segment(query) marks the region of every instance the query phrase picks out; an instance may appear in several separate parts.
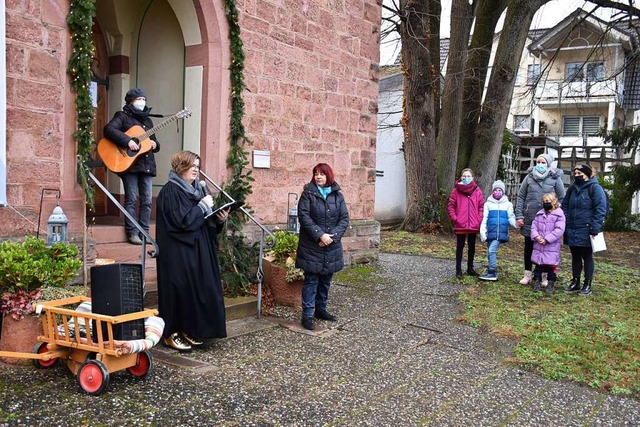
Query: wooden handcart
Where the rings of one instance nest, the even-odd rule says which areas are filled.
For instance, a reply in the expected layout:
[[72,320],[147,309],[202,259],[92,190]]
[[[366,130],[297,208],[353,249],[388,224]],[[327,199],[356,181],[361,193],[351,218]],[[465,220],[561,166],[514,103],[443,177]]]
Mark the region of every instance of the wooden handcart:
[[[151,354],[147,350],[137,353],[123,354],[122,348],[116,345],[113,332],[113,325],[158,315],[158,310],[147,309],[137,312],[115,316],[110,316],[78,311],[64,307],[92,301],[90,297],[78,296],[45,302],[38,305],[42,321],[43,335],[38,337],[38,342],[34,347],[33,353],[0,351],[0,357],[33,359],[34,365],[39,368],[49,368],[55,366],[59,359],[65,361],[70,371],[76,376],[79,385],[88,395],[98,395],[105,391],[108,386],[110,373],[126,369],[128,373],[137,378],[145,377],[152,370],[153,362]],[[103,336],[103,325],[105,325],[106,336]],[[94,329],[89,325],[95,324]]]

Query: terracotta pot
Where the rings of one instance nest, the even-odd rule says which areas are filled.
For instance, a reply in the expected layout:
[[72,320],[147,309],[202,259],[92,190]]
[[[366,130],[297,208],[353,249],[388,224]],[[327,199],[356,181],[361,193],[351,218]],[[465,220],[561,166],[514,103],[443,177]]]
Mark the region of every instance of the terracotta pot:
[[[0,351],[32,353],[34,347],[37,342],[37,337],[43,334],[43,331],[40,316],[32,315],[27,315],[22,319],[16,320],[9,315],[4,315],[2,321],[2,326],[0,338]],[[24,359],[5,357],[0,358],[4,363],[13,364],[27,365],[32,363],[30,359]]]
[[271,291],[277,304],[289,306],[301,306],[301,296],[303,284],[302,280],[291,282],[290,283],[286,282],[286,268],[276,265],[269,258],[263,259],[264,277],[264,283]]

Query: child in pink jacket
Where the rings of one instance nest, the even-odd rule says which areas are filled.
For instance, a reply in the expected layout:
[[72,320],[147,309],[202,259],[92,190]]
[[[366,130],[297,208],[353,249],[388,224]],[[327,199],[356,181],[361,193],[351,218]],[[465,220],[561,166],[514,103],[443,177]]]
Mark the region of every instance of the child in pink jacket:
[[559,206],[559,201],[554,193],[545,193],[542,198],[543,209],[537,212],[536,216],[534,217],[531,229],[531,238],[533,242],[533,251],[531,260],[536,266],[533,273],[534,279],[533,291],[538,292],[542,291],[542,274],[547,272],[548,284],[545,290],[549,293],[553,292],[555,283],[557,279],[556,272],[560,262],[561,240],[565,230],[566,221],[564,213]]
[[463,275],[461,266],[465,240],[468,240],[467,274],[471,276],[479,276],[473,267],[475,252],[476,236],[479,231],[483,216],[484,198],[481,190],[474,180],[474,174],[471,169],[467,168],[462,171],[460,179],[455,182],[455,186],[449,197],[448,208],[448,212],[452,221],[457,240],[456,245],[456,278],[461,279]]

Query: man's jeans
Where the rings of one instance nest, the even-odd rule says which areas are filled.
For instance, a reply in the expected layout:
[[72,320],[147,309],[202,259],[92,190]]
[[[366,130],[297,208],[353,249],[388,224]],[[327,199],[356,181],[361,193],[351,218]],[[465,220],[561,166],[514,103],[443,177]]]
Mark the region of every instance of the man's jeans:
[[[148,232],[150,222],[152,199],[152,176],[147,174],[130,173],[126,173],[121,176],[124,186],[125,196],[124,207],[129,214],[138,221],[144,230]],[[125,217],[125,229],[128,236],[133,234],[138,235],[138,230],[129,219]],[[136,216],[136,203],[139,198],[139,203],[138,216]]]
[[500,241],[496,239],[496,240],[487,240],[488,256],[488,270],[496,271],[497,265],[497,252],[500,245]]
[[323,275],[305,272],[304,277],[304,282],[302,292],[302,313],[303,317],[313,317],[314,313],[314,309],[321,310],[326,309],[327,300],[332,277],[332,274]]

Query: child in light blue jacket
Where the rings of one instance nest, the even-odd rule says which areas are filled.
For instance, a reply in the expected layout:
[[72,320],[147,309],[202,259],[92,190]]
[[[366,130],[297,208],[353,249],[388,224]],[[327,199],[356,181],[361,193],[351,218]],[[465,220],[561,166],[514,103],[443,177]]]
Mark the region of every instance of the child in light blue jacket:
[[502,181],[498,180],[492,184],[492,192],[484,205],[483,218],[480,229],[480,234],[482,242],[487,242],[488,254],[488,263],[487,272],[479,277],[482,280],[493,281],[497,281],[497,252],[500,244],[509,241],[509,224],[516,229],[516,220],[513,205],[505,194],[505,186]]

